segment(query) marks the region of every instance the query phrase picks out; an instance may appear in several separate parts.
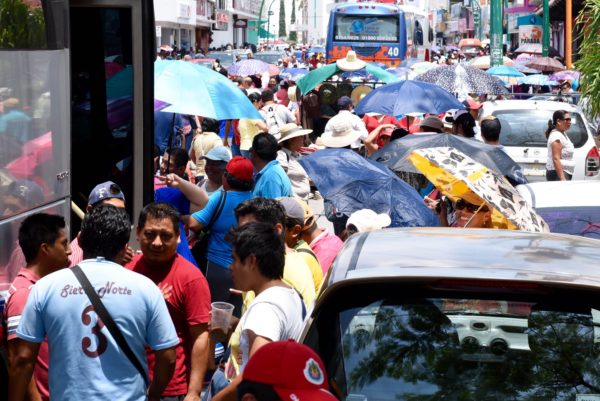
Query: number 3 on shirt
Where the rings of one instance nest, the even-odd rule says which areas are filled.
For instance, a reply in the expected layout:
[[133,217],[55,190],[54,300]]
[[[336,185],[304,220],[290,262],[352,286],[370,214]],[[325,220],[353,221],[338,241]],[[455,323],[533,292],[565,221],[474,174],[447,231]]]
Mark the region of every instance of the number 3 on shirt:
[[[108,344],[107,339],[101,331],[104,326],[104,324],[98,315],[97,320],[95,325],[91,329],[92,333],[97,337],[97,346],[95,351],[91,351],[90,348],[92,344],[92,339],[88,337],[84,337],[82,340],[82,349],[86,356],[91,358],[98,357],[105,352]],[[90,316],[90,312],[94,312],[93,305],[88,305],[83,311],[81,317],[83,323],[87,326],[91,324],[92,320]]]

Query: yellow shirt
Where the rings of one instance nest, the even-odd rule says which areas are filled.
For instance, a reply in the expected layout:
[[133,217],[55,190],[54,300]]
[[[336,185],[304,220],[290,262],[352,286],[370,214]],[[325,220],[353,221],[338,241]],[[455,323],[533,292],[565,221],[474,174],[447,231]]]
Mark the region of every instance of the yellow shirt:
[[315,288],[315,292],[318,294],[320,288],[323,280],[323,274],[321,266],[316,256],[312,251],[309,245],[304,241],[299,241],[294,249],[303,257],[311,272]]
[[261,120],[253,119],[239,119],[238,129],[240,134],[240,150],[248,151],[252,146],[252,142],[254,137],[263,131],[258,127],[257,123],[261,122]]
[[[302,297],[307,310],[311,309],[316,297],[312,275],[309,268],[304,261],[304,257],[297,252],[286,253],[283,280],[284,282],[298,291]],[[231,352],[225,367],[225,374],[228,380],[233,380],[239,373],[239,366],[242,360],[242,352],[240,347],[241,325],[238,325],[230,338],[229,345]],[[250,304],[255,298],[255,293],[251,291],[244,294],[244,303],[243,312],[245,312]]]

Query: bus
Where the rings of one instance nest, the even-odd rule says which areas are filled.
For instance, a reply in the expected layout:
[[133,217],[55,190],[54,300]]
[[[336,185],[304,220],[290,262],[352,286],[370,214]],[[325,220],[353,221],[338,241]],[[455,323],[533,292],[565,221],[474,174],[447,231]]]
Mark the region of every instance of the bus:
[[0,0],[0,291],[4,291],[23,263],[23,256],[17,244],[18,228],[23,219],[32,213],[45,212],[63,215],[69,223],[71,239],[77,234],[90,191],[98,183],[111,180],[121,187],[126,197],[128,214],[135,219],[143,205],[153,200],[153,103],[154,63],[156,55],[154,15],[152,1],[132,0]]
[[428,50],[431,39],[428,16],[426,12],[410,6],[397,6],[393,4],[377,2],[356,2],[336,5],[331,11],[329,20],[326,53],[327,63],[346,57],[348,50],[354,50],[359,58],[368,62],[377,62],[385,64],[390,67],[397,67],[407,58],[418,58],[422,61],[428,60]]

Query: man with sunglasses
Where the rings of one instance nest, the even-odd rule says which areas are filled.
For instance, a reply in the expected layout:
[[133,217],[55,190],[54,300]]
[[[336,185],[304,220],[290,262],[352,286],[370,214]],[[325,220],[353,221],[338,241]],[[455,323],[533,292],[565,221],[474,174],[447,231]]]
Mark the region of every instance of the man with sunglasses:
[[[125,197],[120,187],[115,183],[111,181],[106,181],[95,186],[90,193],[88,199],[88,204],[86,207],[86,214],[91,212],[92,209],[98,205],[111,205],[121,209],[125,209]],[[83,251],[80,247],[77,236],[70,244],[71,250],[71,254],[70,258],[72,267],[78,264],[83,260]],[[125,253],[121,264],[125,264],[132,260],[134,252],[132,248],[127,245],[127,250]]]
[[446,202],[443,200],[435,201],[425,198],[426,204],[436,212],[442,226],[462,228],[491,228],[491,211],[485,203],[475,204],[469,202],[463,199],[458,199],[454,204],[453,218],[449,223]]

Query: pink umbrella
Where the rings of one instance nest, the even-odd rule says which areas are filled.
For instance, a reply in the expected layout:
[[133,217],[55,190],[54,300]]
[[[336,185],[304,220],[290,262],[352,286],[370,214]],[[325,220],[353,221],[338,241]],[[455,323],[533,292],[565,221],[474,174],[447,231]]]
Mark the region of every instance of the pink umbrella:
[[268,65],[269,69],[268,71],[270,76],[274,76],[279,75],[280,71],[280,70],[277,66],[273,64],[270,64]]
[[527,61],[535,59],[535,56],[527,53],[521,53],[523,54],[519,54],[516,58],[517,61]]
[[35,168],[52,159],[52,133],[49,132],[29,141],[24,144],[22,150],[22,156],[14,160],[6,165],[6,169],[15,177],[21,179],[29,178],[35,175]]
[[578,80],[580,77],[580,73],[577,71],[569,70],[565,70],[552,74],[549,79],[556,81],[569,80]]

